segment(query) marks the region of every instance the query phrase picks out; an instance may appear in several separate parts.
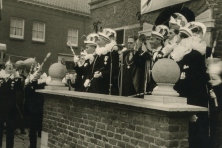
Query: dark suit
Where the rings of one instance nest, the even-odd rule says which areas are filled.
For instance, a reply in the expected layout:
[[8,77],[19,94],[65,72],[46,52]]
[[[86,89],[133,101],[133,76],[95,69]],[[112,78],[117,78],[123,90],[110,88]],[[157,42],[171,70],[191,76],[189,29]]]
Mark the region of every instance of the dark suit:
[[[177,83],[175,84],[174,89],[181,95],[179,96],[186,97],[187,99],[187,103],[191,105],[201,106],[203,107],[207,107],[208,103],[208,96],[206,88],[207,80],[206,70],[205,63],[205,58],[198,51],[194,50],[192,50],[192,51],[184,56],[182,60],[178,62],[179,66],[181,70],[181,76]],[[189,147],[192,148],[208,148],[209,137],[208,136],[208,116],[206,112],[204,113],[198,113],[197,116],[198,118],[196,122],[190,122],[189,125]]]
[[[104,55],[98,55],[96,56],[91,68],[87,77],[88,79],[92,79],[90,87],[88,88],[88,92],[104,94],[109,94],[110,79],[111,67],[112,69],[112,73],[111,84],[113,84],[111,92],[112,95],[118,95],[118,79],[119,61],[119,56],[117,51],[108,52],[108,53]],[[102,77],[97,78],[93,78],[94,74],[96,71],[100,71],[102,73]]]
[[25,86],[25,105],[24,103],[25,119],[26,123],[28,123],[28,127],[30,128],[29,138],[30,136],[30,148],[36,148],[37,144],[37,133],[42,126],[43,113],[43,109],[44,99],[42,95],[38,93],[35,92],[36,89],[44,89],[45,83],[41,84],[37,84],[37,81],[35,81]]
[[14,138],[15,122],[17,110],[16,105],[16,93],[18,90],[22,90],[21,79],[13,79],[9,78],[6,82],[5,79],[1,78],[0,81],[2,81],[0,84],[0,146],[2,146],[3,131],[4,127],[4,122],[6,122],[6,148],[13,148],[14,142]]
[[77,76],[74,84],[72,84],[72,87],[76,88],[75,89],[75,91],[78,91],[85,92],[86,90],[85,86],[84,88],[84,83],[89,72],[90,66],[91,68],[92,63],[90,64],[89,60],[86,60],[82,66],[78,66],[78,65],[74,67],[74,69],[77,74]]

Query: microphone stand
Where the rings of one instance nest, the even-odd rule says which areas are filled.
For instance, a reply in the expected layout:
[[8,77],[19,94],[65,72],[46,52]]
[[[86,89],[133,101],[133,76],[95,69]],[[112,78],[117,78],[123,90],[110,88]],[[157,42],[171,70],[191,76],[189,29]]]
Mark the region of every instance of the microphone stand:
[[110,78],[109,91],[109,95],[111,95],[111,90],[112,92],[111,88],[112,90],[112,55],[113,47],[117,45],[114,45],[111,50],[110,53]]
[[110,53],[110,60],[111,58],[110,63],[110,78],[109,91],[109,95],[111,95],[112,89],[112,68],[113,70],[112,64],[113,60],[112,62],[112,55],[113,47],[115,46],[119,47],[116,45],[114,45],[111,50]]
[[123,61],[123,53],[121,53],[121,56],[120,63],[121,61],[120,66],[120,71],[121,73],[120,78],[120,82],[119,95],[122,96],[122,89],[123,75],[123,64],[124,66]]

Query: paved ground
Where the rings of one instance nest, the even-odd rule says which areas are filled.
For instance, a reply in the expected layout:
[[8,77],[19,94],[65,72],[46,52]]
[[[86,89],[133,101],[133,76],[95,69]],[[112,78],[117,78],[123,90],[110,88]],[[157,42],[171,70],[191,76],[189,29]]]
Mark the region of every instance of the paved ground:
[[[14,144],[14,148],[28,148],[29,144],[29,141],[28,132],[27,130],[25,135],[21,134],[15,134]],[[6,148],[6,136],[4,133],[3,142],[3,148]],[[37,148],[40,148],[41,138],[38,138],[38,143]],[[20,132],[15,132],[18,133]]]

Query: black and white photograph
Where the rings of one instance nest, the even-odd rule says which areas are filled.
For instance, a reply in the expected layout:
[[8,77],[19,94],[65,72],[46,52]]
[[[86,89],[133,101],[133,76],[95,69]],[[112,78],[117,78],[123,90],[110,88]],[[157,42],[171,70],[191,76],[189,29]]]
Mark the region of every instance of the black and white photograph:
[[222,148],[222,0],[0,0],[0,148]]

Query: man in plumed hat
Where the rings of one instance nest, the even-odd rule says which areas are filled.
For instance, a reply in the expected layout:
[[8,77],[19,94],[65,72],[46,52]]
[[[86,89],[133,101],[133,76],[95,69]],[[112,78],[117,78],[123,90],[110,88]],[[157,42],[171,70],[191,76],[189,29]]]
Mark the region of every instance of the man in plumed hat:
[[[177,62],[179,66],[181,71],[181,75],[178,81],[173,88],[180,94],[181,97],[187,97],[187,104],[205,107],[209,106],[208,105],[208,96],[206,87],[207,83],[207,76],[206,71],[205,60],[202,54],[202,50],[199,49],[192,45],[199,45],[199,41],[197,44],[195,39],[194,41],[192,30],[186,26],[180,28],[180,36],[181,40],[179,44],[175,47],[173,52],[171,53],[171,57]],[[192,148],[200,147],[203,148],[208,148],[209,136],[208,138],[209,133],[208,126],[208,117],[207,113],[199,113],[194,115],[190,118],[189,127],[189,147]]]
[[[149,71],[144,73],[149,73],[149,74],[146,79],[147,79],[145,83],[147,83],[146,90],[149,94],[151,94],[154,88],[157,86],[152,77],[152,73],[151,72],[152,68],[155,63],[159,58],[163,58],[163,55],[162,50],[164,46],[164,41],[166,40],[169,30],[167,26],[163,25],[159,25],[153,28],[155,29],[151,32],[150,44],[150,49],[146,46],[143,49],[141,45],[139,49],[138,48],[138,52],[136,52],[134,60],[136,65],[141,65],[141,63],[145,63],[144,61],[149,60],[150,62],[146,64],[146,66]],[[145,66],[145,64],[143,64],[144,66],[141,66],[145,68]],[[145,44],[146,45],[146,42],[144,42]],[[140,41],[140,36],[139,39]]]
[[112,49],[108,48],[106,48],[106,45],[110,43],[111,41],[109,37],[112,33],[111,32],[107,30],[103,30],[103,32],[99,32],[98,35],[98,37],[96,41],[97,45],[96,51],[96,55],[95,60],[88,76],[86,77],[89,78],[85,81],[84,86],[87,87],[88,87],[88,92],[106,94],[112,94],[112,85],[113,77],[114,72],[118,71],[119,59],[119,57],[117,51],[116,52],[116,57],[113,56],[112,51],[113,53]]
[[187,24],[187,20],[182,14],[178,13],[174,13],[170,18],[169,25],[169,34],[168,32],[167,38],[165,42],[165,46],[162,51],[164,57],[168,57],[168,56],[172,51],[174,47],[178,42],[179,36],[179,32],[180,28],[185,26]]
[[70,73],[68,77],[66,77],[67,80],[71,82],[71,86],[76,89],[75,90],[75,91],[79,91],[86,92],[87,87],[84,87],[84,83],[86,79],[86,77],[89,72],[89,70],[93,63],[95,58],[95,50],[97,46],[96,42],[94,41],[98,38],[98,34],[94,33],[92,33],[88,35],[84,41],[85,45],[85,50],[80,53],[80,57],[76,56],[75,55],[73,60],[75,64],[74,69],[76,73],[76,75],[74,76],[71,74]]
[[14,144],[14,131],[16,126],[15,123],[16,114],[17,110],[16,105],[16,93],[17,91],[22,89],[21,80],[18,73],[17,74],[14,68],[14,64],[9,59],[5,64],[5,70],[2,70],[0,73],[0,97],[1,95],[0,102],[0,147],[2,147],[3,134],[4,124],[5,121],[6,125],[6,148],[13,148]]

